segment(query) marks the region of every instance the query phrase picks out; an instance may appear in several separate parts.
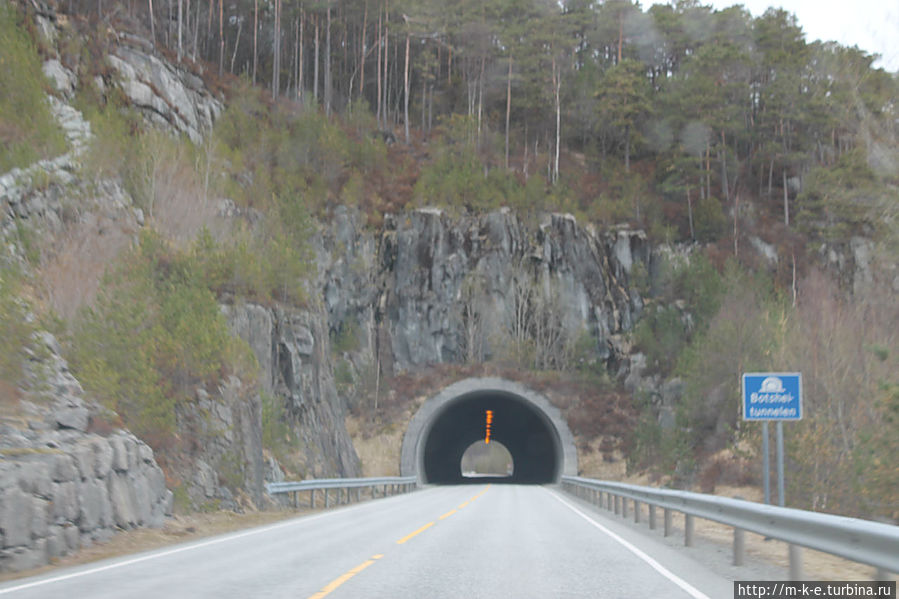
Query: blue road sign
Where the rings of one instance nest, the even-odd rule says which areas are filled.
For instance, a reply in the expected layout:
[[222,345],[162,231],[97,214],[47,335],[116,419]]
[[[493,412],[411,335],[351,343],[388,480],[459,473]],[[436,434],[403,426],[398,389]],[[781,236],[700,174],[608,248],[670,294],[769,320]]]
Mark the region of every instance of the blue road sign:
[[801,392],[801,373],[744,373],[742,377],[743,403],[743,420],[800,420],[802,415]]

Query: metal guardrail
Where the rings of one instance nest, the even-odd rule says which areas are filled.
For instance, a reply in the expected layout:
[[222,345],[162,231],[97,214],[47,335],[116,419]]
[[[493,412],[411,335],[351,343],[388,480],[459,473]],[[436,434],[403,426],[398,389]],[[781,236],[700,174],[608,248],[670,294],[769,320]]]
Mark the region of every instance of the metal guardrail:
[[355,501],[361,501],[363,489],[369,489],[370,498],[376,498],[380,487],[382,497],[410,491],[417,486],[417,477],[407,477],[344,478],[326,479],[312,479],[301,481],[293,481],[266,483],[266,489],[270,495],[293,493],[293,503],[295,507],[299,507],[299,493],[309,491],[309,506],[315,509],[316,501],[316,491],[322,491],[324,495],[325,507],[330,507],[331,489],[337,489],[336,499],[338,504],[347,503],[352,500],[350,489],[355,490]]
[[756,503],[744,500],[683,491],[653,488],[577,477],[563,476],[560,481],[564,488],[575,495],[601,505],[605,496],[606,508],[627,518],[627,501],[633,501],[635,523],[641,519],[641,503],[647,504],[650,529],[656,528],[656,507],[663,508],[665,537],[672,532],[671,516],[673,511],[685,514],[685,544],[692,547],[694,534],[694,517],[715,521],[734,528],[734,565],[742,565],[745,557],[744,530],[789,543],[790,579],[799,580],[802,575],[800,546],[845,558],[855,562],[870,565],[877,569],[876,579],[885,579],[888,572],[899,573],[899,526],[834,515]]

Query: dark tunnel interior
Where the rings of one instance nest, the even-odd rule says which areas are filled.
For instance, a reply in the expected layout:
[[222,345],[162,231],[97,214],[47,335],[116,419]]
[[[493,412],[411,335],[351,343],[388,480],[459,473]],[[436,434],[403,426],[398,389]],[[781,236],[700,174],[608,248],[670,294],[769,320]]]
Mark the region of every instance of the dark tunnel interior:
[[436,415],[425,440],[423,456],[423,473],[425,482],[435,484],[483,483],[484,479],[463,478],[460,467],[462,456],[472,443],[485,438],[487,410],[492,410],[491,439],[502,443],[511,454],[514,462],[514,471],[511,477],[498,477],[496,482],[523,484],[540,484],[556,482],[560,474],[562,459],[559,437],[554,427],[545,415],[526,401],[513,395],[492,391],[467,394],[450,403],[443,411]]

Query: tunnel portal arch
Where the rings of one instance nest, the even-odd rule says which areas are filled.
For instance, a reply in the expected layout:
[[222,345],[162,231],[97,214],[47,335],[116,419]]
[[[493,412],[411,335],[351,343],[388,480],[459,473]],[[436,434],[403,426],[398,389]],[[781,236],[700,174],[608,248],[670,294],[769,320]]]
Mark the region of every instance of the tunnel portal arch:
[[450,385],[425,401],[412,418],[403,438],[400,469],[402,476],[416,476],[421,483],[464,483],[459,467],[462,454],[473,442],[483,438],[485,431],[484,414],[487,409],[493,410],[492,437],[508,448],[514,459],[515,471],[508,481],[526,483],[547,483],[558,482],[560,475],[577,475],[577,452],[572,434],[557,408],[544,396],[516,382],[496,377],[468,378]]

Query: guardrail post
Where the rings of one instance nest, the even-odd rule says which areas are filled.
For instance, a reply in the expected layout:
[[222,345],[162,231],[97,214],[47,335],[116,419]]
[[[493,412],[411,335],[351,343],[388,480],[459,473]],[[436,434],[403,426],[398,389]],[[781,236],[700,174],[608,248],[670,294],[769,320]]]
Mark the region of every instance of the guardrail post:
[[789,546],[789,576],[790,580],[802,580],[803,576],[802,569],[802,556],[801,547],[797,545],[791,544]]
[[330,500],[329,491],[328,489],[324,489],[325,499],[325,507],[326,509],[330,507]]
[[310,505],[311,509],[315,509],[315,491],[314,489],[310,489]]
[[651,503],[647,504],[649,515],[648,513],[649,519],[649,527],[651,530],[655,530],[657,525],[656,518],[656,506]]
[[607,499],[606,504],[607,502],[606,508],[609,512],[613,510],[613,495],[607,491],[606,496]]
[[619,515],[621,511],[620,506],[621,501],[621,497],[615,494],[614,499],[614,511],[615,515]]
[[663,514],[664,526],[664,537],[670,536],[672,528],[672,511],[668,508],[664,508]]
[[685,546],[690,547],[694,547],[694,537],[695,525],[694,516],[690,514],[685,514]]
[[641,514],[640,513],[640,504],[635,498],[634,503],[634,521],[635,523],[639,523]]
[[628,516],[628,501],[626,497],[622,497],[621,500],[621,514],[622,518],[627,518]]
[[745,559],[745,530],[738,528],[734,528],[733,545],[733,565],[738,566],[743,566]]

